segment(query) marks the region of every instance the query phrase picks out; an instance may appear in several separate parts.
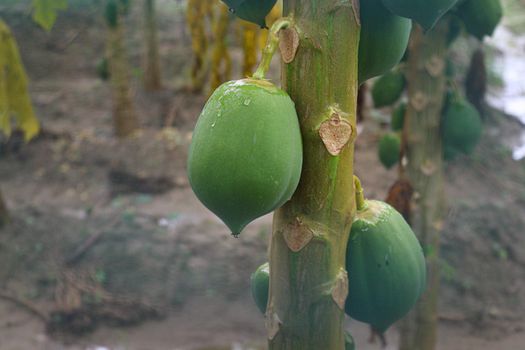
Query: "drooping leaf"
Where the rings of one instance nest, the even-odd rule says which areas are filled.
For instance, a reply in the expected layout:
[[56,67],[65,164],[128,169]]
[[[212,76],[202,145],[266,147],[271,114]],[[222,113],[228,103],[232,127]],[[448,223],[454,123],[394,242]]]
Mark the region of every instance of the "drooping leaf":
[[23,131],[27,142],[39,133],[39,123],[35,116],[27,88],[28,84],[28,80],[24,69],[16,42],[9,28],[4,22],[0,20],[0,131],[9,136],[12,128],[12,123]]
[[278,0],[222,0],[230,9],[230,11],[240,18],[250,22],[258,24],[262,27],[266,27],[266,23],[265,19],[275,5]]
[[33,8],[32,15],[33,20],[46,30],[50,31],[56,20],[58,11],[67,9],[67,0],[33,0],[32,5]]

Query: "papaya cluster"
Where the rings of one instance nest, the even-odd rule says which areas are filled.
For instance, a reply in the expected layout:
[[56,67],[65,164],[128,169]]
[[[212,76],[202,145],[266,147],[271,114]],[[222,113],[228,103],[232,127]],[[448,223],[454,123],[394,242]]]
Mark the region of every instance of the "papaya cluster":
[[[394,323],[408,313],[423,293],[426,285],[426,268],[424,254],[418,240],[410,227],[399,212],[386,203],[380,201],[366,200],[362,208],[358,210],[351,229],[346,256],[346,268],[349,278],[349,291],[345,306],[345,311],[351,318],[370,324],[378,333],[383,333]],[[266,313],[270,276],[269,263],[264,263],[252,274],[251,281],[252,296],[257,306],[262,313]],[[353,343],[350,337],[347,342],[351,347]]]

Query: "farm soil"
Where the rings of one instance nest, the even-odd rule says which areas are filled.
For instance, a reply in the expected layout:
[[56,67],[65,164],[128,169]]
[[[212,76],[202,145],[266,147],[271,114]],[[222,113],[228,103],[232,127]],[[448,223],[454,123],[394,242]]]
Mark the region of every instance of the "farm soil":
[[[143,130],[127,140],[118,141],[112,136],[110,91],[107,83],[97,79],[95,65],[104,53],[104,34],[102,22],[73,10],[61,17],[50,35],[31,24],[25,14],[16,11],[5,16],[17,37],[31,82],[31,94],[44,131],[41,136],[24,146],[15,135],[0,153],[0,185],[12,215],[12,224],[0,232],[0,350],[29,349],[130,349],[262,349],[265,336],[264,320],[249,297],[249,274],[265,261],[271,226],[270,215],[257,220],[237,239],[230,236],[225,226],[196,200],[185,176],[185,162],[192,129],[206,96],[191,94],[185,86],[189,65],[189,40],[178,11],[168,8],[160,21],[165,90],[153,94],[142,91],[138,72],[133,87]],[[460,158],[446,166],[448,212],[443,237],[443,281],[440,314],[439,349],[520,349],[525,342],[525,163],[514,162],[503,141],[519,136],[520,125],[493,110],[480,146],[471,158]],[[382,168],[376,156],[376,145],[384,127],[371,115],[362,126],[357,145],[356,166],[369,198],[384,199],[397,174]],[[356,337],[359,349],[380,349],[380,344],[368,344],[368,328],[351,320],[348,327]],[[140,67],[140,25],[130,32],[130,56],[135,67]],[[395,349],[397,333],[395,327],[387,335],[390,349]],[[91,237],[98,237],[84,250],[78,249]],[[233,50],[234,59],[238,60],[238,49]]]

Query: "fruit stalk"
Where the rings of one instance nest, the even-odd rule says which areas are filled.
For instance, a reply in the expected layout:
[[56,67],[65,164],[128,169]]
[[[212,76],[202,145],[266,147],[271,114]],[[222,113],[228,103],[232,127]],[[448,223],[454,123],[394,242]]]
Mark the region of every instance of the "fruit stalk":
[[299,186],[291,200],[275,212],[270,251],[270,293],[266,317],[270,350],[344,349],[343,310],[348,288],[348,279],[345,269],[345,253],[349,234],[355,211],[353,172],[353,163],[358,83],[357,58],[360,29],[358,9],[353,7],[355,2],[335,0],[284,0],[284,15],[293,19],[294,25],[289,28],[299,35],[299,47],[292,62],[283,66],[282,85],[295,102],[301,126],[304,154],[302,176]]
[[283,29],[285,29],[292,25],[292,21],[288,18],[281,18],[274,23],[269,31],[266,46],[264,47],[260,63],[257,69],[253,75],[253,78],[258,79],[264,79],[267,72],[269,70],[272,59],[279,44],[279,32]]
[[448,18],[442,18],[434,29],[424,34],[421,26],[414,26],[410,41],[407,74],[409,101],[404,123],[403,140],[407,164],[402,176],[411,183],[416,195],[411,217],[411,224],[425,251],[428,270],[428,284],[426,292],[420,300],[412,314],[404,321],[401,331],[400,350],[414,349],[427,350],[434,349],[436,344],[437,316],[437,306],[439,287],[439,249],[440,233],[443,226],[444,198],[442,144],[440,125],[446,87],[445,66],[447,54],[447,38],[449,23]]

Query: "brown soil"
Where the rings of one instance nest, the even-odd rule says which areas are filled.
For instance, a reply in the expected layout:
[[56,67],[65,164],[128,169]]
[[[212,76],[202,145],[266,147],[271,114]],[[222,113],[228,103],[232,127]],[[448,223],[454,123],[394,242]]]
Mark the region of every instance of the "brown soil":
[[[270,215],[251,224],[238,240],[231,237],[224,225],[198,202],[188,185],[184,169],[190,133],[206,97],[187,93],[183,85],[189,65],[188,38],[176,6],[161,2],[165,8],[161,21],[166,90],[153,94],[144,93],[136,80],[136,101],[144,131],[127,140],[119,142],[112,137],[109,86],[96,77],[95,65],[103,53],[103,26],[98,17],[71,11],[61,18],[51,34],[45,34],[20,13],[10,13],[5,17],[15,31],[30,78],[33,101],[46,132],[25,147],[14,138],[0,155],[0,183],[14,222],[0,233],[0,292],[24,302],[25,306],[0,297],[0,350],[29,349],[96,349],[95,345],[116,349],[235,349],[261,348],[264,338],[264,321],[249,296],[249,274],[264,261],[271,227]],[[443,279],[439,349],[520,349],[525,342],[525,163],[515,163],[500,139],[515,137],[520,125],[496,112],[474,157],[458,159],[446,167],[449,213],[443,241]],[[397,173],[383,169],[376,158],[376,144],[382,129],[375,118],[368,117],[358,141],[356,167],[370,198],[385,198],[388,187],[394,182]],[[368,328],[353,321],[348,324],[361,349],[379,349],[379,344],[367,344]],[[130,39],[132,62],[139,67],[140,27],[135,26]],[[76,251],[94,233],[100,236],[82,255]],[[174,128],[161,129],[169,113],[176,113]],[[37,308],[53,327],[47,327],[29,308]],[[396,329],[389,331],[389,349],[395,349]]]

